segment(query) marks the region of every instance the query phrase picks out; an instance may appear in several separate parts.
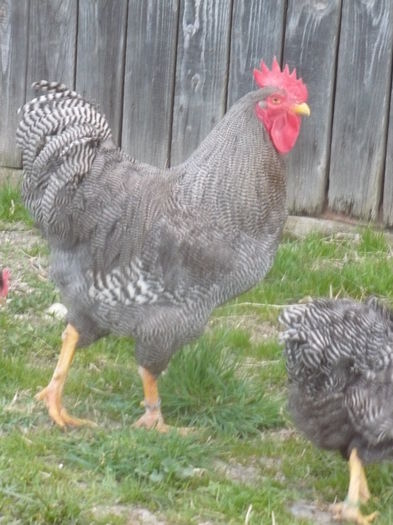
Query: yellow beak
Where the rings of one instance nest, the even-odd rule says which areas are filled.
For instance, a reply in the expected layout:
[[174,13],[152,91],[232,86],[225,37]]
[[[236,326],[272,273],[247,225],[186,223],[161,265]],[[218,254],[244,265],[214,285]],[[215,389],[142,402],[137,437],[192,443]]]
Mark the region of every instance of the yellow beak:
[[306,116],[310,116],[311,112],[309,107],[307,103],[303,103],[299,104],[294,104],[292,107],[293,110],[296,114]]

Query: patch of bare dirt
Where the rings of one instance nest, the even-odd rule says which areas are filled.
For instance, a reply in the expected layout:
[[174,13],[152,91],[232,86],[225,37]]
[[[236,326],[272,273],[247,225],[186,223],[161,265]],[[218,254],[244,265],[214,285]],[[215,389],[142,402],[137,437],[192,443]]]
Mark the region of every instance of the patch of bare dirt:
[[261,433],[261,438],[264,439],[268,437],[277,441],[282,442],[294,439],[302,439],[297,431],[293,428],[282,428],[278,430],[269,430]]
[[140,507],[136,507],[117,504],[119,505],[99,505],[92,508],[90,513],[97,519],[106,519],[110,520],[111,516],[125,518],[127,525],[168,525],[167,523],[147,509]]
[[327,509],[313,502],[301,501],[294,503],[290,506],[289,510],[293,516],[297,519],[306,519],[310,521],[316,525],[330,525],[337,524],[332,515]]
[[240,314],[238,315],[228,315],[224,317],[216,317],[211,319],[209,323],[209,327],[216,327],[218,326],[223,328],[238,329],[246,331],[250,334],[250,340],[252,344],[258,344],[268,340],[274,339],[277,337],[278,331],[277,326],[270,322],[261,319],[261,317],[256,314]]
[[[241,483],[246,485],[253,486],[257,483],[262,482],[268,478],[281,482],[285,481],[284,475],[280,472],[281,462],[280,458],[259,457],[255,456],[249,458],[246,464],[231,460],[227,462],[220,460],[214,461],[214,468],[217,472],[233,482]],[[266,471],[269,471],[269,476],[264,475]]]
[[34,231],[17,228],[12,230],[0,231],[0,266],[7,266],[11,272],[11,288],[10,292],[30,293],[32,290],[26,279],[27,274],[33,274],[42,280],[46,280],[48,276],[48,259],[47,255],[35,254],[41,251],[46,242]]

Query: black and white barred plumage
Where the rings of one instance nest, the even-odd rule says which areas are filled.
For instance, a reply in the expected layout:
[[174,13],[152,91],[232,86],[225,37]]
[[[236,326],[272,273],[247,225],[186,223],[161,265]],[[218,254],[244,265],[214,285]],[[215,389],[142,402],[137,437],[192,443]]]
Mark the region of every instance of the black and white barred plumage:
[[280,337],[285,344],[284,351],[289,379],[289,409],[298,428],[319,447],[339,450],[346,458],[355,447],[364,463],[393,457],[393,313],[374,298],[370,298],[364,304],[349,300],[337,300],[319,299],[307,304],[294,305],[285,309],[279,317],[284,329]]
[[40,95],[22,108],[17,140],[23,154],[23,199],[48,242],[51,252],[51,276],[59,288],[68,312],[68,320],[80,334],[79,346],[85,345],[110,332],[135,337],[137,362],[154,374],[159,374],[166,366],[173,352],[201,333],[213,308],[253,286],[265,275],[272,263],[286,216],[285,172],[282,160],[274,148],[264,127],[255,115],[255,104],[263,102],[273,89],[267,88],[250,93],[233,106],[223,119],[185,163],[167,170],[134,161],[115,146],[106,120],[94,106],[73,91],[60,84],[43,81],[34,84]]

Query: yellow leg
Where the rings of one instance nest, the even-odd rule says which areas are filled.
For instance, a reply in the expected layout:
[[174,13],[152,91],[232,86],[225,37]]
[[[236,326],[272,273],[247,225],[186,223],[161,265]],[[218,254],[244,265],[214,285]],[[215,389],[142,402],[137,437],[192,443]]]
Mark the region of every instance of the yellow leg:
[[354,523],[358,525],[369,525],[379,513],[375,512],[367,516],[363,516],[360,511],[359,508],[360,503],[364,503],[369,499],[370,495],[363,466],[355,448],[350,453],[349,463],[350,479],[348,493],[344,502],[333,505],[332,509],[335,519],[342,521],[346,521]]
[[157,378],[146,369],[140,366],[138,371],[139,371],[142,381],[144,393],[144,400],[143,404],[145,408],[145,413],[136,421],[135,426],[139,428],[155,429],[161,432],[167,432],[171,428],[165,424],[161,413],[160,404],[160,400],[158,391]]
[[62,394],[64,386],[79,338],[79,334],[73,326],[69,324],[63,333],[63,342],[58,362],[50,382],[47,387],[36,395],[36,399],[44,401],[47,405],[49,414],[53,421],[62,428],[68,425],[75,426],[87,425],[94,426],[95,424],[88,420],[75,418],[69,415],[62,405]]
[[[160,400],[158,391],[157,378],[146,369],[142,367],[139,367],[139,373],[142,379],[144,394],[144,400],[143,405],[145,408],[145,412],[136,422],[134,426],[138,428],[154,429],[162,433],[165,433],[174,428],[165,424],[163,418],[160,407]],[[186,428],[182,427],[175,430],[182,435],[187,435],[193,428]]]
[[360,470],[359,474],[360,478],[359,485],[359,498],[361,503],[365,503],[369,500],[370,496],[370,492],[368,486],[366,475],[362,464],[359,459],[360,466]]

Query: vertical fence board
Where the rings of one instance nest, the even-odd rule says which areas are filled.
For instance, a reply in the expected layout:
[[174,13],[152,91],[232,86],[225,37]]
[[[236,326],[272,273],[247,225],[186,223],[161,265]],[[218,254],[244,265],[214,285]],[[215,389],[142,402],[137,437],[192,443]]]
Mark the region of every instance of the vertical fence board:
[[129,7],[126,63],[124,87],[124,107],[122,141],[124,149],[139,160],[152,163],[159,166],[163,166],[167,163],[171,128],[177,29],[178,15],[178,0],[159,2],[152,0],[130,0]]
[[329,205],[333,210],[368,219],[376,219],[380,198],[385,152],[386,129],[388,116],[387,104],[389,96],[392,54],[393,4],[390,0],[357,0],[352,2],[344,2],[343,6],[333,127],[330,170],[330,182],[328,195]]
[[0,67],[1,71],[0,82],[0,106],[1,110],[0,127],[0,165],[7,167],[20,167],[20,154],[17,150],[15,143],[15,132],[17,124],[17,109],[24,103],[27,41],[28,11],[28,5],[26,0],[20,0],[16,2],[12,0],[0,0]]
[[29,45],[27,75],[27,99],[34,94],[30,87],[32,82],[43,79],[62,82],[70,86],[74,86],[75,54],[76,29],[77,21],[77,2],[73,0],[30,0],[29,37]]
[[226,101],[226,87],[229,44],[229,30],[231,11],[231,2],[227,0],[183,0],[181,6],[177,60],[173,126],[171,152],[171,164],[177,164],[189,156],[224,114]]
[[256,89],[252,73],[254,68],[258,67],[262,59],[270,66],[275,55],[280,61],[282,48],[284,13],[285,9],[285,0],[278,0],[274,3],[270,0],[234,0],[231,35],[231,42],[230,63],[227,106],[229,107],[240,98],[251,90]]
[[125,41],[127,18],[127,0],[118,0],[114,2],[110,0],[79,1],[77,52],[76,89],[88,99],[96,102],[107,118],[112,130],[115,142],[119,143],[122,113],[122,102],[124,63]]
[[302,128],[295,149],[288,155],[288,205],[291,212],[320,213],[324,207],[327,182],[331,132],[331,115],[333,102],[335,70],[341,6],[341,0],[322,0],[318,2],[311,0],[290,0],[288,6],[284,53],[284,61],[290,65],[291,70],[295,65],[299,76],[303,78],[307,85],[309,93],[309,104],[311,108],[311,117],[302,119]]
[[383,194],[382,213],[382,219],[384,224],[388,226],[393,226],[393,83],[392,85],[392,90],[390,102],[389,135],[388,136],[386,158],[385,173]]
[[2,112],[0,123],[0,166],[4,168],[20,167],[20,155],[15,146],[16,110],[32,93],[30,83],[43,78],[60,81],[74,87],[100,106],[110,122],[115,139],[126,151],[140,160],[158,165],[175,164],[187,158],[232,104],[254,87],[252,71],[261,59],[270,64],[274,55],[296,69],[308,85],[312,117],[303,120],[301,132],[294,151],[289,154],[288,201],[290,212],[318,214],[326,209],[365,219],[380,220],[393,227],[393,90],[392,83],[393,25],[393,3],[389,0],[247,0],[116,0],[0,0],[0,105]]

